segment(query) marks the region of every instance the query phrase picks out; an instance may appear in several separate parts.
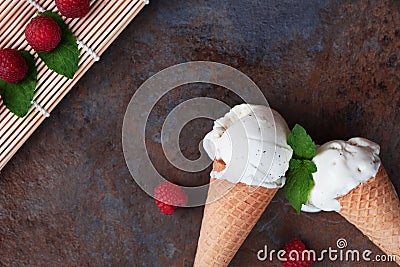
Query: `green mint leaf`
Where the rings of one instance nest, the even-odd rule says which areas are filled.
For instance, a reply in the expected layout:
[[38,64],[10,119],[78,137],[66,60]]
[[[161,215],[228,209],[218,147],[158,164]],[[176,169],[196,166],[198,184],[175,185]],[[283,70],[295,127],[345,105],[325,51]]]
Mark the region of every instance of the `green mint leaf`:
[[289,165],[289,170],[294,170],[300,168],[301,164],[302,164],[302,160],[297,160],[292,158],[291,160],[290,158]]
[[301,168],[303,168],[307,170],[311,173],[315,173],[317,170],[316,164],[311,160],[307,160],[291,159],[289,162],[289,170],[295,170]]
[[41,12],[40,16],[49,16],[57,22],[61,29],[62,33],[61,40],[58,46],[53,50],[49,52],[37,52],[39,56],[45,63],[50,69],[70,79],[72,79],[78,68],[79,57],[80,53],[76,40],[71,31],[60,16],[56,13],[50,11],[46,11],[42,13]]
[[287,143],[293,148],[293,156],[289,163],[289,168],[286,174],[286,181],[284,189],[285,193],[285,197],[289,200],[290,204],[296,209],[297,213],[299,213],[303,204],[307,203],[309,196],[314,184],[312,173],[316,172],[317,168],[312,159],[316,154],[316,146],[315,144],[302,126],[296,124],[288,137]]
[[291,132],[288,137],[287,143],[292,147],[293,151],[294,158],[301,159],[306,159],[311,160],[316,154],[316,146],[312,139],[311,138],[307,133],[303,127],[298,124],[296,124]]
[[296,209],[297,213],[299,213],[301,209],[302,205],[307,203],[310,193],[314,185],[312,174],[318,170],[314,162],[310,160],[305,160],[291,159],[289,163],[289,169],[286,174],[286,181],[284,189],[285,193],[285,197],[289,200],[290,204]]
[[26,51],[19,51],[26,61],[28,66],[28,72],[25,78],[21,81],[15,84],[6,82],[0,79],[0,94],[6,107],[13,113],[19,117],[24,117],[28,112],[31,106],[31,102],[34,96],[34,91],[36,87],[37,83],[37,69],[36,69],[34,57]]

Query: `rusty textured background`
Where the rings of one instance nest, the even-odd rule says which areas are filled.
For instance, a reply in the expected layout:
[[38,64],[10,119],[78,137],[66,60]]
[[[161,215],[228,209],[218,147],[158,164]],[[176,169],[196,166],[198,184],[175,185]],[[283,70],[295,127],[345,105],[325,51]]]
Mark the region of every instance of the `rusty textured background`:
[[[399,166],[400,133],[400,2],[396,0],[378,1],[289,0],[257,1],[188,0],[166,1],[154,0],[127,28],[93,68],[84,77],[0,174],[0,266],[192,266],[203,208],[180,209],[172,216],[164,216],[158,211],[153,202],[132,180],[124,161],[121,143],[121,130],[124,112],[135,90],[154,73],[174,64],[194,60],[209,60],[228,64],[248,74],[261,88],[272,106],[286,118],[291,127],[297,122],[305,126],[318,143],[337,138],[347,138],[360,135],[380,143],[383,162],[398,192],[400,188]],[[350,249],[369,249],[376,253],[381,252],[357,230],[337,214],[329,213],[296,215],[279,192],[232,262],[230,266],[280,266],[279,262],[258,262],[255,253],[267,243],[271,249],[280,249],[288,239],[301,237],[311,249],[321,250],[330,246],[335,247],[338,237],[346,238]],[[208,181],[208,171],[197,174],[183,173],[171,167],[162,155],[159,133],[164,118],[177,103],[195,96],[213,96],[233,105],[241,100],[224,89],[204,85],[178,88],[161,100],[152,113],[147,130],[147,144],[153,161],[160,172],[170,179],[185,184],[200,184]],[[211,121],[197,120],[187,125],[181,136],[181,147],[190,159],[199,155],[194,146],[211,127]],[[392,264],[335,262],[325,261],[314,266],[396,266]]]

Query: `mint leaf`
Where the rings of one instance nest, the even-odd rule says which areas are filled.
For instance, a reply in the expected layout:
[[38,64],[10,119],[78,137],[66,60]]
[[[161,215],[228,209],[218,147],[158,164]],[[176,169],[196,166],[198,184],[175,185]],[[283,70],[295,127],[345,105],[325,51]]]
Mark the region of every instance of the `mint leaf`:
[[28,66],[28,72],[25,78],[21,81],[15,84],[6,82],[0,79],[0,94],[2,98],[4,103],[9,110],[19,117],[24,117],[28,112],[31,106],[31,102],[34,96],[34,91],[36,87],[37,83],[37,69],[36,69],[34,57],[26,51],[19,51],[26,61]]
[[289,200],[290,204],[296,209],[297,213],[299,213],[303,204],[307,203],[310,193],[314,185],[312,174],[318,170],[314,162],[310,160],[305,160],[291,159],[289,163],[289,169],[286,174],[286,181],[284,189],[285,193],[285,197]]
[[289,162],[289,171],[292,170],[296,170],[302,168],[306,169],[307,170],[311,173],[313,173],[317,171],[317,168],[314,162],[310,160],[304,160],[294,159],[292,158]]
[[286,174],[286,181],[284,189],[285,191],[285,196],[296,210],[299,213],[303,204],[307,203],[309,196],[314,184],[312,173],[316,172],[317,168],[312,159],[316,154],[316,146],[315,144],[302,126],[296,124],[288,137],[287,143],[293,148],[293,156],[289,163],[289,168]]
[[303,127],[298,124],[296,124],[291,132],[288,137],[287,143],[291,146],[293,150],[294,158],[301,159],[306,159],[311,160],[316,154],[316,146],[309,135],[307,133]]
[[71,31],[60,16],[56,13],[50,11],[46,11],[42,13],[41,12],[40,16],[46,16],[50,17],[55,20],[60,27],[62,32],[61,40],[58,46],[53,50],[49,52],[37,52],[39,56],[45,63],[50,69],[68,78],[72,79],[78,68],[79,57],[80,53],[76,40]]

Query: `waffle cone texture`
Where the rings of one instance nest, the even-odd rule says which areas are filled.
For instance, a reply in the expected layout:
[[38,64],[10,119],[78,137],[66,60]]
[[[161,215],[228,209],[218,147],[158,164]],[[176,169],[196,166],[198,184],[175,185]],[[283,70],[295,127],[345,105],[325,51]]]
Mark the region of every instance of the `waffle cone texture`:
[[340,214],[348,221],[354,225],[386,254],[396,256],[396,261],[400,266],[400,202],[397,194],[383,166],[381,165],[375,177],[370,178],[369,180],[361,184],[342,197],[337,198],[341,206]]
[[[225,180],[211,178],[207,201],[205,207],[194,265],[196,267],[202,267],[213,266],[218,267],[227,266],[234,256],[278,190],[278,188],[271,189],[263,187],[251,186],[241,183],[233,184]],[[214,171],[220,171],[225,168],[225,164],[221,161],[214,161],[213,168]],[[221,197],[221,193],[226,192],[230,191]]]

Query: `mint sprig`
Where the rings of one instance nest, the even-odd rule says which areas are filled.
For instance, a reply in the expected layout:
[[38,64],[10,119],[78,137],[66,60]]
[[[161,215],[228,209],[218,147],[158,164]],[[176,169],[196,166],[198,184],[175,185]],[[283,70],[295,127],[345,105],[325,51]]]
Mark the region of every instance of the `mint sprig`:
[[25,78],[21,81],[17,83],[8,83],[0,79],[0,94],[2,98],[4,103],[9,110],[19,117],[24,117],[28,112],[31,106],[31,102],[34,96],[34,91],[36,87],[37,83],[37,69],[36,69],[34,57],[26,51],[19,51],[26,61],[28,68],[28,72]]
[[289,168],[286,174],[286,183],[284,188],[285,196],[298,213],[300,212],[302,205],[307,203],[309,196],[314,184],[312,173],[316,172],[317,168],[312,159],[316,154],[316,146],[311,137],[310,137],[302,126],[296,124],[288,137],[287,143],[293,148],[293,155],[289,163]]
[[39,56],[45,63],[50,69],[70,79],[74,78],[74,75],[78,69],[79,57],[80,53],[76,40],[68,26],[65,23],[59,14],[50,11],[46,11],[38,15],[41,16],[46,16],[50,17],[55,20],[60,27],[62,32],[61,36],[61,40],[57,47],[53,50],[49,52],[37,52]]
[[315,156],[316,152],[316,146],[312,139],[311,138],[306,132],[304,128],[298,124],[296,124],[293,129],[291,133],[288,137],[287,143],[292,147],[294,155],[295,158],[302,159],[311,159]]
[[289,163],[289,169],[286,175],[287,181],[285,185],[285,195],[291,204],[296,210],[299,213],[303,203],[304,205],[308,200],[310,192],[314,185],[312,174],[317,171],[316,165],[313,161],[309,160],[303,160],[291,159]]

